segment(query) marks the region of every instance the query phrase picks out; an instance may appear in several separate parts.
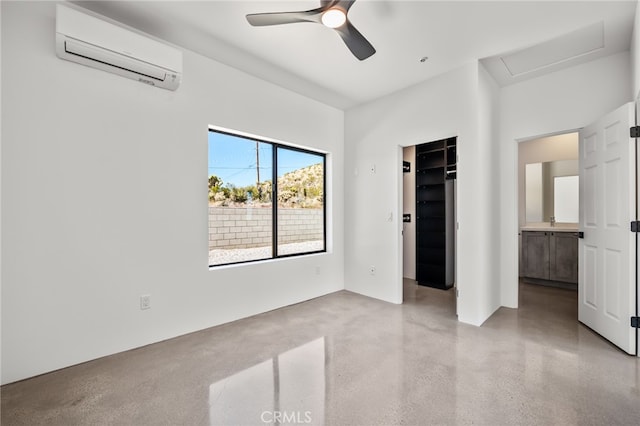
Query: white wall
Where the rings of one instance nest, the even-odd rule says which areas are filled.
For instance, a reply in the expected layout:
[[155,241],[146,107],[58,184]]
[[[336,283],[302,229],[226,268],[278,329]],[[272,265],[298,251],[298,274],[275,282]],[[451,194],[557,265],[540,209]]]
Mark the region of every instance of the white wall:
[[[501,306],[501,291],[499,282],[500,270],[500,259],[498,254],[501,248],[499,244],[500,218],[497,208],[500,204],[500,193],[498,189],[500,185],[499,164],[500,154],[499,133],[500,119],[500,88],[489,74],[482,64],[478,64],[478,86],[479,99],[478,110],[479,136],[478,151],[471,159],[477,164],[476,175],[473,179],[478,179],[470,189],[478,193],[474,204],[467,207],[471,209],[476,208],[480,217],[485,216],[485,221],[476,224],[482,228],[477,231],[481,234],[475,238],[484,238],[484,242],[476,247],[477,252],[469,255],[476,256],[481,252],[488,269],[485,273],[484,280],[473,281],[474,270],[468,272],[473,285],[479,286],[479,306],[481,310],[479,316],[483,322]],[[461,268],[467,268],[468,263],[462,263]]]
[[[2,297],[1,293],[2,287],[2,244],[3,239],[2,226],[2,203],[0,199],[0,379],[2,376],[2,353],[1,349],[2,329],[2,302],[1,304]],[[0,52],[0,133],[2,128],[2,95],[2,56]],[[4,173],[2,167],[2,134],[0,134],[0,195],[1,197],[2,177]],[[2,39],[2,7],[0,7],[0,51],[1,53]]]
[[[488,137],[479,138],[478,125],[479,115],[478,64],[473,63],[410,88],[347,111],[345,118],[345,161],[347,166],[345,173],[345,289],[395,303],[402,303],[402,266],[401,213],[402,175],[401,170],[402,150],[398,148],[456,136],[459,156],[458,169],[458,253],[457,284],[459,289],[458,312],[460,321],[480,325],[494,308],[483,293],[491,284],[492,255],[495,239],[486,237],[492,226],[493,208],[487,198],[492,186],[497,184],[487,163],[495,153]],[[376,275],[369,274],[369,265],[376,265]],[[375,164],[375,173],[369,171]],[[388,221],[391,212],[392,222]]]
[[631,99],[635,100],[640,97],[640,24],[640,8],[638,4],[640,1],[636,1],[636,7],[634,21],[634,27],[632,36],[630,49],[632,78]]
[[411,222],[403,223],[403,277],[415,280],[416,276],[416,262],[416,210],[415,197],[416,193],[415,182],[415,145],[403,148],[403,160],[408,161],[411,165],[409,173],[403,173],[403,209],[402,213],[411,214]]
[[518,302],[517,259],[518,248],[517,157],[517,140],[578,129],[596,120],[597,118],[631,100],[632,85],[630,56],[628,52],[624,52],[506,87],[501,90],[500,103],[501,130],[500,135],[500,223],[500,262],[502,295],[501,304],[508,307],[517,307]]
[[[128,79],[58,59],[54,52],[55,2],[2,2],[2,256],[2,383],[6,383],[316,297],[344,288],[343,252],[343,112],[265,82],[191,52],[184,51],[184,82],[176,92],[153,88]],[[290,142],[329,152],[328,220],[330,253],[213,270],[207,265],[207,125],[216,125]],[[152,294],[152,309],[139,310],[139,294]]]

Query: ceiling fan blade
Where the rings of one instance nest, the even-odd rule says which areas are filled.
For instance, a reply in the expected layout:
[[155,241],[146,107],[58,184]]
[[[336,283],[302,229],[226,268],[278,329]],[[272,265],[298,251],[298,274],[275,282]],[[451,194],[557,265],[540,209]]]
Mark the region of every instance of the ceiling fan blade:
[[245,16],[247,20],[252,26],[266,26],[305,22],[320,22],[321,14],[324,10],[324,8],[319,8],[307,11],[291,12],[265,13],[249,14]]
[[340,35],[346,45],[353,54],[360,60],[366,59],[376,53],[375,49],[359,31],[347,20],[346,24],[335,29]]
[[334,2],[336,3],[335,6],[338,6],[344,9],[346,13],[347,12],[348,12],[350,8],[356,0],[341,0]]

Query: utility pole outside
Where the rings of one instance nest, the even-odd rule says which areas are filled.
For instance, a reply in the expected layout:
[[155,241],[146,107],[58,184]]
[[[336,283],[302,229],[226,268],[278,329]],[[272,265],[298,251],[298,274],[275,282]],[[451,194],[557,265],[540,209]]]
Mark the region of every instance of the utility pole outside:
[[260,174],[259,149],[259,143],[260,142],[256,141],[256,169],[257,175],[256,188],[258,188],[260,183]]

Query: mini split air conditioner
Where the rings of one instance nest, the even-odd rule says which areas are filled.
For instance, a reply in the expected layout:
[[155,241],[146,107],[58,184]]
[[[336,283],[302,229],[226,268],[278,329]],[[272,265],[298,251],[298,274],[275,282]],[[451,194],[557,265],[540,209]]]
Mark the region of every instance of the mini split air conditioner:
[[150,38],[72,8],[58,4],[56,12],[56,53],[60,58],[110,72],[154,86],[176,91],[180,84],[182,75],[182,52]]

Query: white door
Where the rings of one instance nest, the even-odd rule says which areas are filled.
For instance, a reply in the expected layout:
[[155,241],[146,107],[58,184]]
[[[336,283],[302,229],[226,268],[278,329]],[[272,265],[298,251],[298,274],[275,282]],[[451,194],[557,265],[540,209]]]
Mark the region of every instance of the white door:
[[580,155],[580,229],[585,235],[579,242],[579,320],[629,354],[636,354],[636,330],[630,326],[630,317],[635,315],[636,291],[636,253],[635,234],[630,231],[630,222],[635,220],[636,197],[635,178],[635,140],[630,137],[629,129],[635,124],[634,103],[628,103],[580,131],[579,151]]

